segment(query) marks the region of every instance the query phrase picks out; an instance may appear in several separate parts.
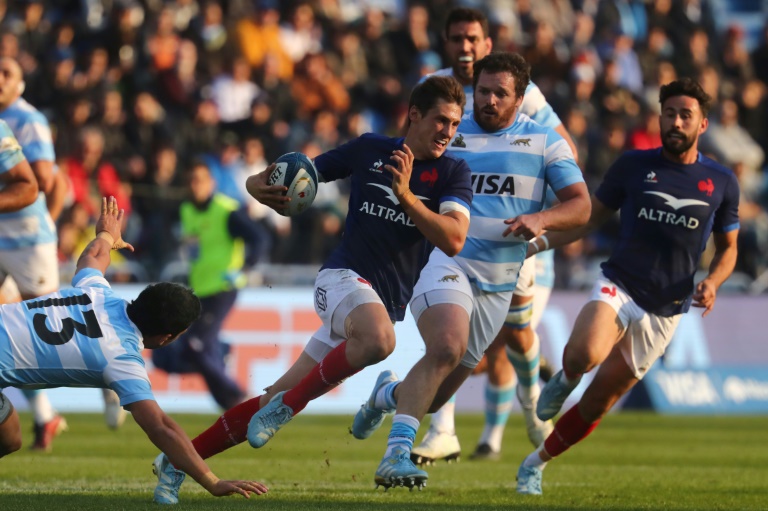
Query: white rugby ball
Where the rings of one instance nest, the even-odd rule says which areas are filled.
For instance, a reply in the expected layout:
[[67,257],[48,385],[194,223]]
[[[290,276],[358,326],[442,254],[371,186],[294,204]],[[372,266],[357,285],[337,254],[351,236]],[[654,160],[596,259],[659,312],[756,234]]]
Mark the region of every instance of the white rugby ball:
[[318,173],[311,159],[301,152],[291,152],[281,156],[275,161],[276,167],[268,178],[267,185],[287,186],[288,190],[282,194],[292,199],[287,204],[287,208],[278,212],[284,216],[293,216],[299,214],[308,209],[316,197],[318,184]]

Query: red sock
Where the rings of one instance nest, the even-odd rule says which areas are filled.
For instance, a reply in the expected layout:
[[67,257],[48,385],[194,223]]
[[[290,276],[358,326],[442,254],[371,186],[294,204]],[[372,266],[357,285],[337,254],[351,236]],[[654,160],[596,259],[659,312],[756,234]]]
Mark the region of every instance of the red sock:
[[261,396],[248,400],[235,406],[224,413],[212,426],[192,440],[193,445],[200,456],[206,459],[246,440],[247,426],[252,416],[260,409],[259,402]]
[[362,368],[353,368],[347,360],[345,352],[347,340],[334,349],[318,364],[292,389],[286,392],[283,397],[283,403],[291,407],[294,416],[304,409],[308,402],[326,393],[340,384],[347,378],[359,372]]
[[557,456],[589,435],[599,424],[600,420],[590,423],[586,422],[582,417],[578,409],[578,405],[575,405],[560,417],[556,424],[553,433],[548,436],[544,443],[544,447],[547,453],[553,457]]

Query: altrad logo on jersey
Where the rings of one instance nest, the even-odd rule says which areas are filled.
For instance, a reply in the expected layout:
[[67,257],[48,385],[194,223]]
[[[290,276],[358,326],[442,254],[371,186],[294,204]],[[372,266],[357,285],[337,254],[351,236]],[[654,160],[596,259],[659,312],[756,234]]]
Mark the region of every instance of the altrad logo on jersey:
[[[368,214],[382,218],[386,220],[402,224],[411,227],[415,227],[415,225],[404,211],[399,211],[387,206],[376,204],[372,202],[365,201],[359,210]],[[381,184],[375,183],[366,183],[385,191],[386,197],[393,205],[399,205],[399,201],[391,188]],[[429,200],[429,198],[418,195],[414,195],[419,199],[423,201]]]
[[655,195],[664,199],[665,205],[673,209],[675,212],[664,211],[653,208],[642,207],[638,213],[638,218],[643,218],[648,220],[671,225],[677,225],[685,227],[689,229],[695,229],[701,224],[697,218],[683,214],[677,213],[680,209],[693,206],[711,206],[707,202],[694,199],[680,199],[666,193],[655,191],[644,191],[645,194]]
[[471,176],[471,186],[475,195],[506,195],[515,196],[515,191],[514,176],[510,175],[487,174],[475,173],[473,172]]

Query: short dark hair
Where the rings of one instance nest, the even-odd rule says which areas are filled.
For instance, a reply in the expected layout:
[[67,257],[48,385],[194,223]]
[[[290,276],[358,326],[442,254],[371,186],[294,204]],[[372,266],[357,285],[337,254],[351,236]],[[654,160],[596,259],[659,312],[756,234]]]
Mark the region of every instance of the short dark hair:
[[437,104],[438,100],[441,99],[448,103],[457,103],[461,108],[463,112],[466,101],[466,97],[462,85],[454,78],[450,76],[431,76],[415,86],[411,93],[409,103],[409,109],[415,106],[423,116]]
[[664,104],[669,98],[679,96],[687,96],[697,100],[704,117],[707,117],[712,104],[712,98],[706,93],[698,82],[691,78],[686,77],[669,83],[660,87],[659,100],[660,104],[663,110]]
[[476,9],[459,7],[451,10],[446,20],[444,29],[446,38],[449,36],[449,29],[453,24],[463,22],[478,22],[481,26],[484,36],[488,38],[489,32],[489,28],[488,19],[482,11]]
[[490,54],[475,62],[473,68],[473,87],[476,87],[481,72],[493,73],[506,72],[511,73],[515,81],[515,92],[518,97],[523,97],[530,81],[530,66],[521,55],[517,53],[507,52],[496,52]]
[[168,282],[160,282],[146,287],[127,307],[127,313],[132,322],[138,327],[144,337],[155,335],[170,335],[175,336],[188,328],[200,316],[201,310],[200,300],[190,289],[179,284]]

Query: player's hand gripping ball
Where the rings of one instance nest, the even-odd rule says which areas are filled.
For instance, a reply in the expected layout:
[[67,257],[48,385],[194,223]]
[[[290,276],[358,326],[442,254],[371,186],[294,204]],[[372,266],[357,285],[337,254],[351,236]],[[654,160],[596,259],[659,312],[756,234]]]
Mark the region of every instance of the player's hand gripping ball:
[[281,215],[290,217],[298,214],[309,208],[316,196],[318,184],[318,173],[312,161],[305,154],[298,152],[292,152],[280,156],[275,162],[276,167],[269,176],[267,181],[268,185],[286,186],[288,190],[282,194],[291,198],[284,210],[278,211]]

